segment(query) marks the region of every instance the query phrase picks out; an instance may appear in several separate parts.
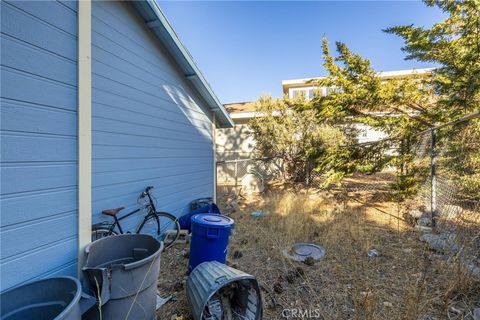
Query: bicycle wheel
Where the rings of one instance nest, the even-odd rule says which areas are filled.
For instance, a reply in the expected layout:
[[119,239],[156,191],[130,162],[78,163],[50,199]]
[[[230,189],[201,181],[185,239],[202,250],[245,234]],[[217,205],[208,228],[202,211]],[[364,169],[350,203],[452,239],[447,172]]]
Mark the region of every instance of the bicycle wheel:
[[[151,235],[155,238],[164,242],[164,248],[166,249],[173,245],[178,238],[180,233],[180,225],[177,217],[169,213],[163,212],[156,212],[155,215],[151,215],[139,228],[138,233],[143,234]],[[166,231],[171,230],[173,231],[169,231],[168,237],[166,237]]]
[[92,229],[92,238],[91,240],[92,242],[101,238],[102,238],[113,235],[117,235],[118,234],[114,231],[108,228],[102,227],[98,228],[96,228]]

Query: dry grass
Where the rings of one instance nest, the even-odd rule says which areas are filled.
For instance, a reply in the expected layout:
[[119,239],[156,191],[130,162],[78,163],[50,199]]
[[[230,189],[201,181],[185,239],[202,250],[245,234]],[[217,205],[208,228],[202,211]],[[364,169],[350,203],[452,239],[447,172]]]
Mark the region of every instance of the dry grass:
[[[352,202],[343,194],[333,194],[317,191],[294,190],[277,186],[263,195],[241,200],[239,210],[231,215],[236,222],[234,236],[230,239],[229,264],[256,276],[263,286],[264,319],[282,319],[282,309],[289,308],[308,310],[318,309],[322,319],[473,319],[471,312],[474,307],[480,307],[480,281],[464,270],[455,259],[432,253],[418,240],[419,236],[410,226],[396,218],[365,207],[358,202]],[[190,319],[191,315],[186,300],[184,287],[187,259],[183,255],[185,249],[178,246],[162,255],[162,268],[159,287],[163,295],[174,294],[178,300],[167,304],[159,313],[160,319],[170,319],[173,314],[182,315],[184,319]],[[311,266],[289,260],[281,252],[296,242],[312,242],[324,247],[326,255],[323,259]],[[267,217],[254,218],[249,214],[255,210],[263,210],[269,213]],[[380,257],[368,258],[367,251],[374,248],[380,252]],[[242,254],[240,258],[234,259],[233,255],[236,251]]]

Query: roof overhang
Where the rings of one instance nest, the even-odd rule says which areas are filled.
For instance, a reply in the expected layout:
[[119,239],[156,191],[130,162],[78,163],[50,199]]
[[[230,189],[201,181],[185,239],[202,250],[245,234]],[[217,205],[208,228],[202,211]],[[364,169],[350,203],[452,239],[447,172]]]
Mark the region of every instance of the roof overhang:
[[189,52],[182,43],[164,14],[155,0],[143,0],[141,1],[132,1],[135,7],[147,25],[162,42],[182,71],[187,79],[198,92],[208,106],[216,116],[216,122],[219,127],[232,127],[235,125],[224,107],[220,102],[198,68]]
[[[400,78],[415,75],[427,75],[432,73],[436,68],[424,68],[422,69],[413,69],[393,71],[382,72],[378,72],[377,75],[378,77],[383,79]],[[284,89],[288,88],[303,87],[310,81],[325,79],[327,77],[315,77],[313,78],[309,78],[286,80],[282,80],[282,86]]]
[[230,115],[232,119],[250,119],[258,116],[262,116],[264,114],[257,112],[237,112],[235,113],[231,113]]

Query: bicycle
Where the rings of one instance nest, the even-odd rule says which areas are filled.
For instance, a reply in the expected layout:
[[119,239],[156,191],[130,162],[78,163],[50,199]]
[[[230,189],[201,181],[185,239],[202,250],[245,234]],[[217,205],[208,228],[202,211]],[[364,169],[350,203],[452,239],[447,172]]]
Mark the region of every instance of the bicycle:
[[[147,186],[145,190],[139,195],[137,201],[141,207],[120,217],[116,215],[125,208],[123,207],[112,209],[103,210],[102,214],[113,217],[114,222],[112,223],[106,221],[92,225],[92,241],[105,237],[120,234],[124,234],[120,221],[146,208],[147,213],[142,221],[138,226],[135,233],[140,234],[145,234],[150,235],[157,239],[163,235],[164,247],[166,249],[173,245],[180,235],[180,225],[177,217],[167,212],[157,212],[155,207],[154,198],[150,192],[153,188],[152,186]],[[173,229],[173,237],[170,233],[168,237],[165,237],[165,231]],[[148,203],[142,205],[142,201],[147,197]],[[117,228],[118,232],[114,229]]]

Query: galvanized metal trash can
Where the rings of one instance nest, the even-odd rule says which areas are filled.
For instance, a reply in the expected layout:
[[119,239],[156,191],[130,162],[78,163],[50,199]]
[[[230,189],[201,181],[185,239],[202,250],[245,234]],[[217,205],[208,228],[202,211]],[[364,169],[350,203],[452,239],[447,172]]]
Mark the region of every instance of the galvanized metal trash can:
[[187,297],[192,307],[193,318],[196,320],[235,319],[254,320],[262,319],[262,304],[260,288],[255,277],[244,272],[227,266],[215,261],[210,262],[205,262],[197,266],[191,273],[187,281],[186,292],[187,290]]
[[179,220],[180,228],[183,229],[187,230],[191,233],[191,219],[194,215],[202,213],[207,214],[221,214],[220,210],[216,204],[212,202],[212,203],[208,204],[198,207],[190,205],[192,206],[190,208],[195,207],[195,209],[190,211],[190,212],[180,217]]
[[0,295],[0,319],[5,320],[36,320],[40,319],[59,320],[81,320],[81,311],[79,303],[81,297],[82,291],[80,282],[76,279],[71,277],[56,277],[36,281],[17,287],[8,290]]
[[188,271],[189,273],[198,265],[203,262],[210,261],[217,261],[225,264],[230,233],[234,224],[234,220],[225,216],[214,214],[195,214],[191,219],[192,232],[190,244]]
[[88,282],[89,289],[96,293],[98,302],[101,308],[92,308],[83,318],[90,320],[100,319],[100,311],[102,320],[150,320],[155,319],[157,285],[160,268],[160,254],[163,249],[163,243],[148,235],[134,234],[126,234],[102,238],[92,243],[86,248],[87,258],[83,271]]
[[194,211],[200,208],[205,206],[214,204],[213,199],[212,197],[207,197],[205,198],[199,198],[194,200],[190,202],[190,211]]

